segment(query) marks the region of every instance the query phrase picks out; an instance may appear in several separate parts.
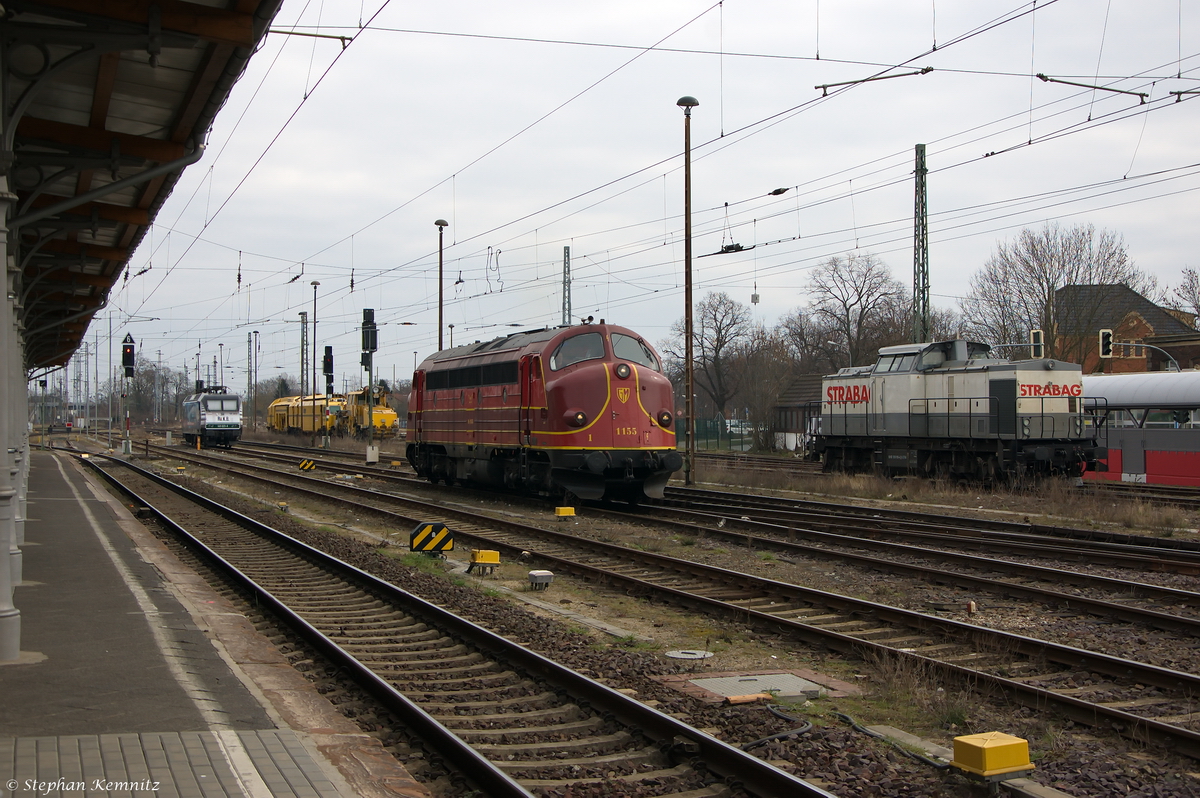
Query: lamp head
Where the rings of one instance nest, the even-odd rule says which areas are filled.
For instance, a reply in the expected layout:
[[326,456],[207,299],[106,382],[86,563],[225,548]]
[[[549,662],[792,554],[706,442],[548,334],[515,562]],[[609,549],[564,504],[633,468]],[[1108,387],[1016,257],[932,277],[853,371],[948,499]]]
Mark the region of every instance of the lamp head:
[[438,219],[433,223],[439,228],[443,228],[448,226],[448,222],[442,219]]
[[310,283],[310,284],[315,287],[319,286],[320,282],[315,280]]
[[691,96],[683,96],[677,102],[678,106],[685,109],[685,112],[692,107],[700,105],[697,99]]

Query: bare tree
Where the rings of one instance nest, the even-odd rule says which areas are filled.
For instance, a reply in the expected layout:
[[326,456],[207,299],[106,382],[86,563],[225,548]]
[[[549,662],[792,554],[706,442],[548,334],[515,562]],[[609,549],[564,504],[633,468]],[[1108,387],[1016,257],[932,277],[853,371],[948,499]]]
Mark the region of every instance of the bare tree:
[[792,371],[797,374],[830,373],[845,363],[845,353],[842,347],[829,341],[837,334],[832,322],[811,312],[811,308],[795,308],[783,317],[776,328],[776,332],[785,343],[792,361]]
[[[834,340],[840,337],[840,331],[829,318],[818,315],[811,306],[793,310],[781,318],[774,332],[782,338],[792,360],[793,374],[830,373],[847,364],[847,350],[844,344]],[[864,337],[862,350],[863,362],[869,362],[878,348],[907,342],[911,331],[911,309],[905,296],[896,296],[881,305],[868,325],[869,335]],[[958,313],[951,309],[933,308],[931,312],[931,335],[933,340],[947,340],[958,337],[962,322]]]
[[931,311],[931,339],[935,341],[951,340],[960,337],[964,322],[963,316],[955,310],[950,308],[939,308],[933,307]]
[[838,343],[845,342],[851,366],[872,360],[879,346],[907,340],[892,328],[907,302],[904,287],[892,277],[886,265],[871,253],[852,253],[842,257],[832,257],[814,271],[809,293],[811,300],[810,313],[838,334]]
[[1109,231],[1096,231],[1092,225],[1078,225],[1066,229],[1049,222],[1041,231],[1023,229],[1013,243],[1000,243],[993,257],[972,277],[970,291],[960,304],[966,330],[970,337],[993,344],[1025,342],[1031,329],[1045,330],[1046,356],[1082,362],[1087,352],[1073,350],[1095,344],[1088,337],[1061,338],[1054,333],[1061,327],[1075,330],[1095,327],[1089,315],[1099,311],[1097,304],[1055,308],[1055,291],[1070,285],[1124,285],[1145,296],[1158,298],[1156,281],[1133,266],[1122,238]]
[[[1182,270],[1183,280],[1165,300],[1165,304],[1173,310],[1181,311],[1194,317],[1200,317],[1200,275],[1195,270],[1188,268]],[[1192,326],[1195,326],[1195,321],[1191,321]]]
[[752,329],[739,348],[738,367],[742,373],[741,388],[736,398],[739,406],[745,406],[748,410],[750,420],[755,430],[754,447],[758,451],[773,448],[773,437],[770,430],[770,423],[780,397],[791,381],[793,372],[793,362],[788,341],[782,325],[770,330],[758,325]]
[[[738,349],[751,331],[751,317],[748,309],[724,292],[711,292],[697,305],[693,321],[694,382],[710,399],[716,412],[723,418],[727,416],[727,406],[738,390],[745,375],[737,367]],[[668,358],[668,375],[678,367],[681,382],[684,359],[685,322],[679,319],[672,327],[672,337],[661,347]]]

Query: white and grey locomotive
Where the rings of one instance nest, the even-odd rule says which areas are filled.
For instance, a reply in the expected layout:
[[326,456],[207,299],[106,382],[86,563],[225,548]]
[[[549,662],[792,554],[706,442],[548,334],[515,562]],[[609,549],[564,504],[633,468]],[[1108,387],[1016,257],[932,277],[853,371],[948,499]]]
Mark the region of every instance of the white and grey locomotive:
[[987,481],[1031,474],[1079,475],[1104,454],[1083,408],[1081,366],[1051,359],[1014,361],[993,357],[990,345],[961,340],[894,346],[881,349],[874,365],[845,368],[823,379],[820,420],[811,439],[810,455],[822,460],[826,471],[865,471]]
[[240,438],[242,430],[242,411],[240,398],[222,386],[211,386],[183,399],[181,433],[187,444],[194,446],[198,441],[203,447],[218,446],[229,447]]

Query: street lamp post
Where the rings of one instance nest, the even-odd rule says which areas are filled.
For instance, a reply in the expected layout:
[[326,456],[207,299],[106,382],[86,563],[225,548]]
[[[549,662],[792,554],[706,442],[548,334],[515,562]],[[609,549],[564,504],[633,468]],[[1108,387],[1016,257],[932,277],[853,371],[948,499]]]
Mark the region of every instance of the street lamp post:
[[453,330],[455,325],[452,323],[448,325],[449,331],[449,342],[450,348],[453,348]]
[[443,284],[444,259],[443,240],[444,228],[449,225],[444,219],[439,219],[434,222],[439,231],[438,268],[438,350],[443,351],[443,315],[444,311]]
[[691,171],[691,154],[690,123],[691,109],[699,105],[698,100],[690,96],[683,96],[676,103],[684,112],[684,209],[685,303],[685,413],[686,417],[685,440],[685,485],[691,485],[695,455],[694,412],[693,386],[694,382],[692,271]]
[[[847,342],[846,346],[848,358],[848,365],[853,367],[853,362],[852,353],[850,352],[849,343]],[[826,341],[827,344],[834,347],[835,349],[839,350],[843,347],[840,343],[833,341]],[[834,367],[838,368],[835,362]],[[838,354],[840,355],[840,350]]]

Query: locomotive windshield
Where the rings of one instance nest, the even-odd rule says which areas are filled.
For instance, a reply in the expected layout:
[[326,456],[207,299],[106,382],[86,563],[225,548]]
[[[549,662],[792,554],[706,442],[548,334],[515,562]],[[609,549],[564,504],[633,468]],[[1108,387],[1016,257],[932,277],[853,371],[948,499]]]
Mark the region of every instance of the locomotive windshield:
[[590,360],[604,358],[605,352],[603,338],[600,333],[593,332],[577,335],[565,340],[556,348],[549,361],[551,370],[556,371],[576,363]]
[[874,369],[875,373],[896,372],[907,372],[911,370],[917,358],[917,354],[904,354],[906,355],[884,356],[879,359]]
[[612,333],[611,338],[615,358],[633,362],[653,369],[657,372],[661,370],[656,358],[651,350],[640,340],[631,336],[618,333]]
[[206,410],[213,411],[236,411],[238,408],[238,401],[237,397],[227,397],[223,398],[215,397],[211,397],[204,400]]

